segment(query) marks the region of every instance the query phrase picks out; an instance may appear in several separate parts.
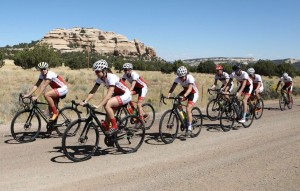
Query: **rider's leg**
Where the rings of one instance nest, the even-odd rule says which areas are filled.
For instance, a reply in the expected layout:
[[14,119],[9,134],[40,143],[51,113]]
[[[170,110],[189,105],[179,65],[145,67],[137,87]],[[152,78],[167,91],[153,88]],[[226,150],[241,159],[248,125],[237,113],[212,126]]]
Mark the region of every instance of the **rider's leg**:
[[247,107],[248,98],[250,97],[250,94],[245,94],[244,98],[243,99],[243,119],[246,119],[246,115],[247,111],[248,107],[247,109],[248,105]]
[[[113,129],[116,129],[117,128],[115,116],[114,118],[114,109],[112,109],[121,105],[118,99],[120,97],[118,96],[117,96],[115,97],[110,98],[106,104],[105,103],[104,108],[107,114],[106,124],[112,123],[111,124]],[[107,123],[108,122],[110,123]]]
[[57,107],[56,109],[55,103],[53,99],[56,98],[60,97],[59,96],[59,95],[56,89],[51,89],[53,90],[50,90],[44,94],[44,96],[49,105],[49,106],[51,109],[53,113],[53,115],[51,119],[49,120],[55,120],[57,118],[58,114]]
[[194,104],[192,103],[188,103],[187,107],[186,108],[187,118],[187,122],[188,130],[190,130],[191,132],[192,128],[192,109]]

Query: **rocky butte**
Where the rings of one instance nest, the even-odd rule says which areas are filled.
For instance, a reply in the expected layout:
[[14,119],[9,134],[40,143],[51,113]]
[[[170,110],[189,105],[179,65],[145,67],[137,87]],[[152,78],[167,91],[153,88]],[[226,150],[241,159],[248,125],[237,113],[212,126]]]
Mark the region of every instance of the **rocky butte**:
[[41,39],[40,43],[47,43],[53,46],[53,48],[58,50],[63,53],[65,52],[84,51],[95,52],[106,55],[112,55],[128,57],[135,57],[142,56],[148,59],[156,57],[156,53],[154,49],[146,46],[141,42],[135,39],[131,41],[123,35],[112,32],[106,32],[98,29],[92,28],[88,28],[74,27],[76,28],[66,29],[58,28],[53,30],[48,33]]

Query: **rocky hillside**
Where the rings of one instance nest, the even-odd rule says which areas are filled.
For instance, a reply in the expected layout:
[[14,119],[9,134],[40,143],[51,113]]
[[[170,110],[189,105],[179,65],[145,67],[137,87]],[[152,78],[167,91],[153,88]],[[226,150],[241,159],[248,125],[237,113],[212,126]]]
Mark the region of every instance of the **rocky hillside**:
[[54,48],[63,52],[81,51],[85,50],[88,51],[94,51],[103,54],[120,56],[131,57],[136,57],[141,55],[147,58],[151,58],[156,57],[156,53],[154,49],[146,46],[141,42],[135,39],[130,41],[127,37],[113,32],[106,32],[98,29],[92,28],[85,28],[75,27],[77,28],[65,29],[60,29],[62,28],[52,30],[43,37],[40,42],[45,43],[51,44]]

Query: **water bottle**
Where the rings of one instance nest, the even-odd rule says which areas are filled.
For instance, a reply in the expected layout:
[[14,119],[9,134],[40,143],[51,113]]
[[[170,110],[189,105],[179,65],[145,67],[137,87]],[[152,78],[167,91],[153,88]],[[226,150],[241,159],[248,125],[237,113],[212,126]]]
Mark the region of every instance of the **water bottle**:
[[130,105],[128,103],[127,108],[127,112],[128,110],[129,114],[133,114],[133,111]]
[[185,115],[183,110],[181,110],[180,109],[179,114],[182,120],[186,119],[185,118]]
[[135,107],[133,110],[133,115],[137,115],[137,109]]

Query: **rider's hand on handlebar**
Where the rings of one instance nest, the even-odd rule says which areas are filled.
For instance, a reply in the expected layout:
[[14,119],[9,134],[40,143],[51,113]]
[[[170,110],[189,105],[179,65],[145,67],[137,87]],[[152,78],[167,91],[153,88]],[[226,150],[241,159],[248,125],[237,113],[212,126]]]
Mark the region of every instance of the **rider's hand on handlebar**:
[[172,93],[168,93],[167,98],[170,98],[171,94]]
[[33,101],[37,100],[38,97],[35,96],[33,97],[32,98]]
[[87,101],[83,100],[80,104],[81,106],[85,106],[83,105],[87,104]]

